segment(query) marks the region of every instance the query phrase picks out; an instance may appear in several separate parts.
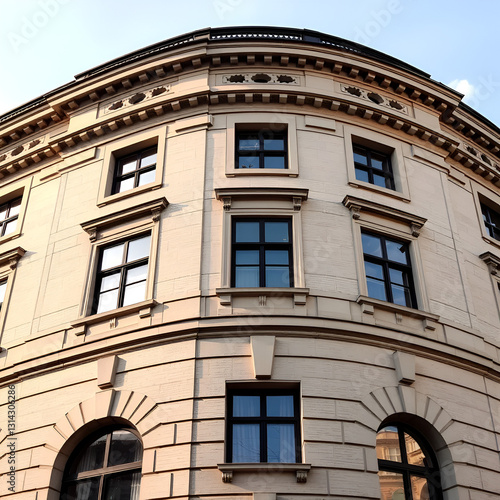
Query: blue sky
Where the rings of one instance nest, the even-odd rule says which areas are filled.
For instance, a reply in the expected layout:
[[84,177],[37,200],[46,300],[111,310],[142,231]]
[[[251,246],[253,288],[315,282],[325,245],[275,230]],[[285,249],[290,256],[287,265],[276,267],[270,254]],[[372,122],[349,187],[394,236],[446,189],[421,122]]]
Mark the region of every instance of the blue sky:
[[433,79],[455,88],[466,95],[465,102],[500,127],[500,66],[498,62],[500,4],[499,0],[418,0],[180,0],[18,0],[1,0],[0,37],[2,73],[0,80],[0,115],[73,79],[74,75],[126,53],[162,40],[204,27],[247,25],[281,26],[312,29],[362,43],[398,58],[430,74]]

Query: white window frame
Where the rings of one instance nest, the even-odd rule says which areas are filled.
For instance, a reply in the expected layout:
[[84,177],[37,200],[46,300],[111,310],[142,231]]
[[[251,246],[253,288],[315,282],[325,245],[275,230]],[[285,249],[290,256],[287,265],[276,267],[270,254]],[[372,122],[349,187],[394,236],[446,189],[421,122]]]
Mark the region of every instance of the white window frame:
[[[308,189],[252,188],[223,188],[215,190],[217,199],[223,202],[222,256],[221,273],[221,287],[215,290],[220,299],[221,305],[230,305],[232,297],[239,295],[245,296],[256,295],[260,296],[279,295],[293,295],[295,304],[304,304],[309,291],[305,286],[305,279],[303,257],[302,232],[300,210],[303,201],[308,198]],[[231,286],[231,246],[232,242],[231,235],[233,217],[285,218],[290,218],[292,222],[292,242],[294,286],[290,288],[260,287],[236,288]]]
[[[401,141],[368,129],[348,125],[344,125],[344,139],[348,179],[349,185],[359,188],[365,189],[406,201],[410,202],[410,194],[403,150]],[[388,154],[390,158],[391,165],[395,187],[395,190],[374,185],[356,178],[353,146],[354,144],[366,147],[375,151]]]
[[[158,189],[162,186],[163,175],[165,160],[167,127],[164,126],[151,129],[132,135],[128,135],[120,139],[107,144],[104,147],[103,165],[98,194],[97,205],[101,207],[146,192]],[[155,174],[155,181],[120,193],[112,194],[113,183],[115,176],[117,160],[122,157],[139,151],[155,145],[157,145],[157,160]]]
[[[235,113],[227,116],[226,121],[226,176],[238,176],[242,175],[251,176],[259,175],[264,176],[282,176],[297,177],[299,173],[298,158],[296,115],[281,113]],[[236,143],[236,131],[245,131],[245,125],[253,127],[259,124],[263,128],[273,130],[273,126],[278,130],[282,130],[286,127],[287,133],[288,155],[288,169],[238,169],[235,165]]]
[[[79,318],[72,323],[76,335],[84,335],[86,326],[95,323],[112,319],[130,314],[139,313],[140,317],[150,316],[156,303],[153,297],[154,289],[154,279],[158,262],[159,225],[161,212],[167,207],[168,203],[166,199],[162,197],[118,212],[82,223],[82,228],[89,234],[90,242],[87,279],[82,295]],[[151,234],[151,243],[148,266],[145,301],[96,314],[92,314],[92,305],[94,300],[99,258],[100,253],[103,248],[113,243],[132,239],[148,232]]]
[[500,214],[500,196],[487,188],[477,184],[473,184],[473,194],[477,217],[478,219],[481,235],[484,241],[495,246],[495,247],[500,248],[500,241],[490,236],[484,223],[481,205],[483,204],[488,206],[493,210]]

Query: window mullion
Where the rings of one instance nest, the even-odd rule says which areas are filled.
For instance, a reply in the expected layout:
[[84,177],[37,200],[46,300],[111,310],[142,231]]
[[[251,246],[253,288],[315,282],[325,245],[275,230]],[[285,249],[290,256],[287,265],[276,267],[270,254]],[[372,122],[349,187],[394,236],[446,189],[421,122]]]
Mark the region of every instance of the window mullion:
[[260,395],[260,410],[261,414],[260,431],[260,458],[261,462],[268,462],[267,451],[267,424],[264,418],[267,416],[266,399],[266,395]]

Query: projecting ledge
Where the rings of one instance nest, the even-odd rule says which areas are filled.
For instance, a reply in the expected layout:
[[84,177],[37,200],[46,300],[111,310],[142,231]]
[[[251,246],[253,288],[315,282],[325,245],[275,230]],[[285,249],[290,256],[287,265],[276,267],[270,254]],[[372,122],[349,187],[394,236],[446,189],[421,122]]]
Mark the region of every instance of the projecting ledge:
[[216,293],[220,300],[221,305],[231,305],[232,299],[233,297],[244,296],[259,296],[259,301],[260,305],[265,306],[267,301],[267,297],[293,297],[295,305],[305,305],[307,297],[309,294],[309,288],[292,288],[270,287],[242,287],[240,288],[217,288]]
[[283,472],[296,472],[296,479],[298,483],[307,483],[307,473],[311,468],[311,464],[293,463],[225,463],[216,465],[222,473],[222,481],[226,483],[232,482],[234,472],[262,472],[266,473]]

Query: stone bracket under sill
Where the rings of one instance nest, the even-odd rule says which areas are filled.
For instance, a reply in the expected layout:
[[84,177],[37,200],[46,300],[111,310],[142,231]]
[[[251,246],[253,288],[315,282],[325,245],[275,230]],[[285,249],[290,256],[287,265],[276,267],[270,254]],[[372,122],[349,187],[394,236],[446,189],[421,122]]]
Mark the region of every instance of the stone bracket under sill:
[[149,299],[138,303],[104,312],[84,317],[74,321],[71,324],[74,331],[72,332],[77,336],[86,334],[85,333],[87,326],[109,320],[112,327],[116,324],[116,319],[131,314],[138,313],[138,317],[141,318],[151,316],[153,307],[159,303],[153,299]]
[[296,481],[299,483],[307,483],[307,473],[311,468],[311,464],[295,463],[225,463],[216,465],[222,473],[222,481],[226,483],[231,483],[232,481],[234,472],[262,472],[266,473],[283,472],[296,472]]
[[310,291],[309,288],[291,288],[269,287],[243,287],[239,288],[217,288],[216,293],[220,300],[220,305],[231,305],[233,297],[241,296],[245,297],[254,296],[259,296],[259,305],[265,306],[267,301],[267,297],[293,297],[295,305],[305,305]]
[[356,302],[361,305],[363,314],[374,315],[375,308],[394,312],[396,315],[413,317],[422,320],[424,329],[434,331],[437,327],[437,323],[440,319],[439,315],[434,314],[424,311],[376,299],[366,296],[361,295],[357,298]]

